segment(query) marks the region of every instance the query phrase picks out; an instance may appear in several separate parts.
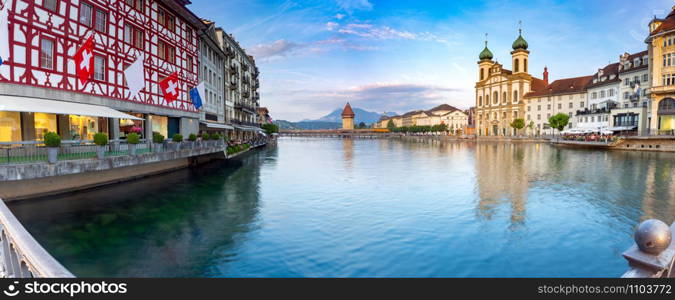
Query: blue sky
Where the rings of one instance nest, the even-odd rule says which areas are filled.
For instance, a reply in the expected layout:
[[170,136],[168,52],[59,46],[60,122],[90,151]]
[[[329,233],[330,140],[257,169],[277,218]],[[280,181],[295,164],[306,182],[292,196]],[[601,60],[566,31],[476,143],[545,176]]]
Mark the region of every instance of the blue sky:
[[279,0],[194,0],[190,8],[201,17],[213,20],[237,39],[246,50],[254,55],[261,72],[261,105],[268,107],[274,118],[295,121],[318,118],[350,101],[353,106],[377,112],[391,111],[401,113],[415,109],[427,109],[444,102],[465,109],[473,105],[473,89],[476,79],[478,54],[483,48],[484,34],[488,33],[489,47],[497,59],[510,69],[510,46],[517,36],[518,22],[522,20],[523,35],[530,45],[530,73],[541,78],[544,66],[548,66],[551,80],[592,74],[608,63],[618,61],[618,55],[646,50],[645,39],[649,20],[655,15],[662,17],[669,12],[673,4],[672,0],[657,0],[638,2],[627,0],[605,1],[451,1],[341,0],[305,1]]

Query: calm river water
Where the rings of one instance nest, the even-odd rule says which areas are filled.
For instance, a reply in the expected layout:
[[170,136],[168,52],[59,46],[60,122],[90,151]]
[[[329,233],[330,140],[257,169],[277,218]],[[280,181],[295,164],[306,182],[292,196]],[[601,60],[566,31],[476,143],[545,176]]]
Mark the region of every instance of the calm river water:
[[12,203],[10,208],[40,243],[77,276],[208,277],[344,277],[468,277],[572,277],[619,277],[628,266],[620,254],[631,245],[634,225],[646,218],[658,218],[670,223],[675,219],[675,154],[561,149],[544,144],[522,143],[459,142],[282,138],[276,147],[259,150],[232,161],[213,164],[128,183],[58,197]]

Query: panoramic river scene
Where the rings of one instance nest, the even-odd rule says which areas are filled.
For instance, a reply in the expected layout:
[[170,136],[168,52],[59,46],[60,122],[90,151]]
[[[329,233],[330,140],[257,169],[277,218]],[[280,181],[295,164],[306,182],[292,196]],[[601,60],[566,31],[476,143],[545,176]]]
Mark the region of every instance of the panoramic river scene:
[[448,141],[419,138],[362,139],[281,137],[276,145],[254,150],[235,158],[134,181],[64,195],[7,203],[13,213],[42,246],[77,277],[619,277],[628,267],[620,254],[633,244],[633,230],[640,221],[651,218],[671,221],[675,213],[675,153],[588,150],[559,148],[543,143]]

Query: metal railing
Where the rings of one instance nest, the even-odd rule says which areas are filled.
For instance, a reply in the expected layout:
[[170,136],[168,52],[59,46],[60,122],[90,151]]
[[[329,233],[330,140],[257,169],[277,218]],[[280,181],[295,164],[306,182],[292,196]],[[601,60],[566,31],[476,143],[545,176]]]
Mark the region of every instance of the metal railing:
[[[160,144],[151,142],[147,140],[142,140],[134,146],[127,143],[126,140],[111,140],[108,145],[103,146],[103,156],[107,157],[131,155],[140,155],[151,152],[159,153],[162,152],[177,151],[183,149],[196,149],[202,147],[218,147],[218,141],[206,141],[175,143],[168,140]],[[25,142],[4,142],[0,143],[0,165],[18,164],[42,162],[48,162],[48,148],[40,141],[27,141]],[[90,141],[78,140],[76,141],[62,141],[61,145],[58,149],[57,160],[60,161],[97,158],[101,147]],[[131,149],[135,146],[135,150]]]
[[0,277],[5,278],[72,278],[75,276],[64,267],[45,250],[22,225],[0,198]]

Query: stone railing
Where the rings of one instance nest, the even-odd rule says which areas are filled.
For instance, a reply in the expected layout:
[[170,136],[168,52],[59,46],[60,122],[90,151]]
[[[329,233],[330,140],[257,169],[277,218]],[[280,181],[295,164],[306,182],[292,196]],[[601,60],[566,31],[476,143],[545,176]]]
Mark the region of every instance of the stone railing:
[[651,219],[641,223],[636,230],[635,235],[635,244],[622,254],[629,264],[629,270],[622,275],[623,278],[670,278],[675,277],[675,272],[673,269],[675,266],[675,245],[672,241],[675,237],[672,232],[675,232],[675,222],[669,227],[664,223],[658,220]]
[[0,252],[0,277],[7,278],[71,278],[75,276],[65,268],[42,247],[21,224],[0,198],[0,237],[1,241]]

